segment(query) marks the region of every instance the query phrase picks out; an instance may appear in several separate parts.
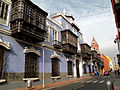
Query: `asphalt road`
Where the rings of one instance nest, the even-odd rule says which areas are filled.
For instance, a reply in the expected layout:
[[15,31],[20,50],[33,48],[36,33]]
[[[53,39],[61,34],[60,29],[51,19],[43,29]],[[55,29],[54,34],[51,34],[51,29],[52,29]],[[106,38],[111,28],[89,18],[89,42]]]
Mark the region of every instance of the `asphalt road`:
[[109,79],[110,80],[114,81],[115,77],[115,75],[111,74],[113,75],[107,76],[98,76],[90,79],[84,80],[77,82],[76,82],[69,84],[66,85],[53,87],[48,89],[49,90],[106,90],[106,83]]

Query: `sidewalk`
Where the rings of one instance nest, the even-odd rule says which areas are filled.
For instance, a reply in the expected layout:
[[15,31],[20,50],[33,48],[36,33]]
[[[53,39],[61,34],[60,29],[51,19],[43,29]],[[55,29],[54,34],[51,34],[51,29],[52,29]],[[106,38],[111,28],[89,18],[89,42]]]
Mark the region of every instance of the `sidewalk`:
[[116,76],[116,79],[113,81],[114,85],[114,90],[120,90],[120,76]]
[[[80,81],[80,80],[92,78],[92,76],[87,76],[89,75],[85,76],[84,76],[80,78],[74,79],[76,78],[70,78],[72,79],[68,78],[68,80],[58,80],[55,82],[50,83],[46,83],[44,88],[43,88],[42,84],[35,86],[32,87],[32,90],[38,90],[43,89],[51,87],[65,84],[69,84],[73,82]],[[16,88],[18,89],[13,89],[16,90],[26,90],[26,88]]]

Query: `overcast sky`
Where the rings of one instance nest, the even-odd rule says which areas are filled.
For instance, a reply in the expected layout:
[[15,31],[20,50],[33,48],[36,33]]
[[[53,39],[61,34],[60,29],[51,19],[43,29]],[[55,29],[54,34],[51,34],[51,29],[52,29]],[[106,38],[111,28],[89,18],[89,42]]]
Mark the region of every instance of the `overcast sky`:
[[118,52],[117,49],[117,45],[113,43],[117,33],[117,31],[115,23],[114,17],[110,0],[31,0],[41,8],[47,12],[51,12],[49,13],[51,14],[62,11],[64,9],[65,9],[72,14],[75,19],[75,21],[78,25],[80,29],[81,29],[83,34],[84,42],[88,43],[90,46],[93,36],[94,36],[99,45],[100,52],[104,54],[106,56],[110,56],[113,60],[113,56],[114,58]]

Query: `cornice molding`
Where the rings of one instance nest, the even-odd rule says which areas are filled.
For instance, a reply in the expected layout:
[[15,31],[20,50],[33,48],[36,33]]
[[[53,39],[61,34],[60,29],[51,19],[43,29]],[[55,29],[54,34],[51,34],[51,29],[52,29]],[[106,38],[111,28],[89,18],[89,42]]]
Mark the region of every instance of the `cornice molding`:
[[51,55],[51,59],[54,58],[56,58],[60,60],[60,55],[57,55],[57,53],[55,51],[53,55]]
[[0,33],[7,34],[7,35],[11,35],[11,30],[5,29],[1,27],[0,28]]
[[30,53],[31,52],[37,54],[39,57],[40,55],[40,53],[37,49],[36,51],[34,47],[28,48],[29,47],[25,47],[24,52],[25,53]]
[[11,49],[11,46],[9,42],[3,41],[1,38],[0,41],[0,45],[4,47],[9,50]]

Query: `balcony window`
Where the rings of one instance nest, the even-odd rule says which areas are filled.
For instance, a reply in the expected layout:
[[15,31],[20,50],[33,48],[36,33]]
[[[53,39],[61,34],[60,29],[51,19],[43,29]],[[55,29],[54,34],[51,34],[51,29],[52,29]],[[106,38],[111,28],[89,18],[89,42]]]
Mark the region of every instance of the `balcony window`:
[[58,31],[55,29],[57,28],[53,29],[53,41],[56,40],[58,40]]
[[0,1],[0,18],[7,20],[8,8],[8,4],[5,3]]

